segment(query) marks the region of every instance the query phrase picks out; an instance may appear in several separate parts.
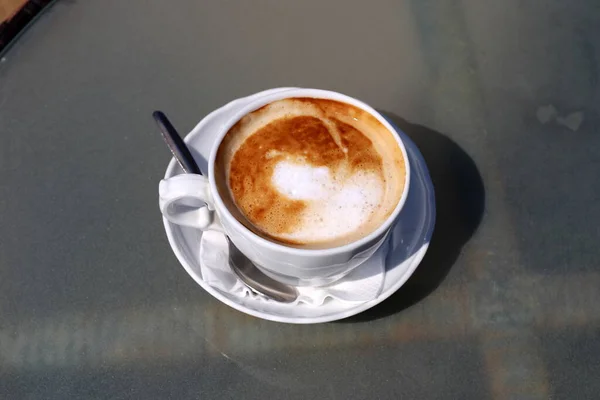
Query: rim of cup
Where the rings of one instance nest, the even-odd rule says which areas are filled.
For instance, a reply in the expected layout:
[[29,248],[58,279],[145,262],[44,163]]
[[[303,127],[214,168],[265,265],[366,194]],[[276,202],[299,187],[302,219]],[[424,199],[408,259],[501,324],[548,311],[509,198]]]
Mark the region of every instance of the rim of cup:
[[[405,147],[395,127],[390,124],[381,114],[364,102],[343,94],[331,91],[319,89],[298,88],[284,90],[259,97],[237,111],[221,128],[212,146],[208,162],[208,179],[212,197],[215,203],[215,209],[218,209],[221,219],[226,218],[234,225],[235,229],[241,231],[262,246],[273,250],[280,251],[295,255],[305,255],[320,256],[344,252],[360,246],[378,237],[388,229],[398,216],[406,201],[410,185],[410,178],[411,174],[409,162]],[[403,155],[405,167],[405,183],[401,197],[393,211],[379,227],[367,235],[359,239],[341,246],[321,249],[307,249],[288,246],[271,241],[260,236],[249,229],[235,218],[229,211],[221,198],[216,186],[214,174],[214,165],[217,151],[227,132],[244,116],[272,102],[288,98],[297,98],[302,97],[336,100],[355,106],[368,112],[384,125],[394,137]]]

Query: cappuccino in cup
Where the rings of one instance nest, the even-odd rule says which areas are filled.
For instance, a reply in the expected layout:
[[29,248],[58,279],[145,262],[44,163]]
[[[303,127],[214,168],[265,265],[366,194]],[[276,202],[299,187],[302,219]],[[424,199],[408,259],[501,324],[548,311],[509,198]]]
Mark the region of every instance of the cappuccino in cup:
[[309,249],[333,248],[354,242],[372,233],[390,217],[403,195],[406,182],[406,162],[394,134],[370,113],[353,105],[334,100],[296,97],[274,101],[242,117],[226,134],[219,146],[214,164],[215,182],[219,195],[230,213],[249,230],[268,240],[291,247]]

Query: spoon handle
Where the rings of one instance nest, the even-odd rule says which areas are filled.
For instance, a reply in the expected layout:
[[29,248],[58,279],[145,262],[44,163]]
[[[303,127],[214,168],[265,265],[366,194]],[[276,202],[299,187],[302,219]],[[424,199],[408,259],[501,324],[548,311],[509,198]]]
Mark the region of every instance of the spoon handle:
[[198,166],[188,148],[171,123],[164,113],[160,111],[155,111],[152,115],[159,127],[164,140],[175,158],[185,173],[188,173],[202,175],[202,174]]

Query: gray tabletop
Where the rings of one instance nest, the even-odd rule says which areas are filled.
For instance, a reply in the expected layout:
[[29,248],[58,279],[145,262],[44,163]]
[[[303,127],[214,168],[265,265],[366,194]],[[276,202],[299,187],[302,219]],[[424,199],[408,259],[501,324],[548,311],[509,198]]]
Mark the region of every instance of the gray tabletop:
[[[600,9],[596,1],[520,0],[288,1],[106,1],[57,1],[1,56],[0,74],[0,397],[10,399],[127,399],[131,398],[272,399],[597,399],[600,395],[600,100],[598,82],[600,47]],[[420,147],[430,168],[436,190],[438,222],[429,254],[406,285],[381,305],[349,320],[319,325],[294,326],[260,320],[231,309],[204,292],[184,271],[168,246],[157,205],[157,185],[170,158],[150,116],[153,109],[163,109],[183,132],[189,131],[205,114],[233,99],[279,85],[331,89],[362,99],[394,119]]]

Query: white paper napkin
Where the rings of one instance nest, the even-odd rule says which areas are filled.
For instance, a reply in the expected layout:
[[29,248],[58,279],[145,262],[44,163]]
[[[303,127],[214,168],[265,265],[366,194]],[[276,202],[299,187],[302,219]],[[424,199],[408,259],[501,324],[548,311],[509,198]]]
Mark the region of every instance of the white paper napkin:
[[[360,303],[375,299],[379,294],[383,286],[385,267],[385,260],[388,246],[386,241],[375,254],[345,277],[329,286],[316,288],[310,287],[298,287],[299,297],[292,305],[303,303],[312,306],[320,306],[329,298],[345,302]],[[253,297],[260,301],[273,301],[251,291],[246,285],[242,283],[232,270],[229,264],[229,253],[227,240],[223,234],[212,231],[205,231],[202,236],[200,251],[201,274],[205,282],[217,289],[241,297]]]

